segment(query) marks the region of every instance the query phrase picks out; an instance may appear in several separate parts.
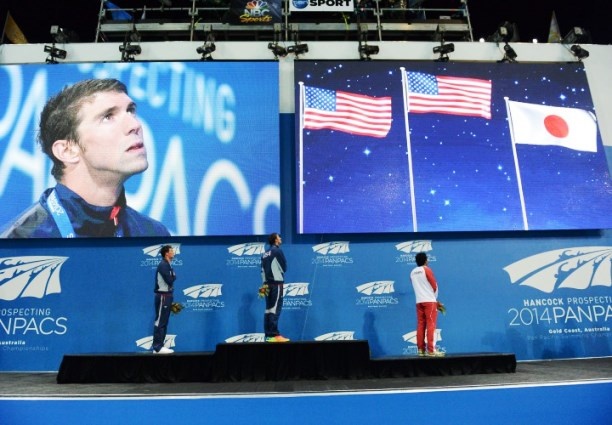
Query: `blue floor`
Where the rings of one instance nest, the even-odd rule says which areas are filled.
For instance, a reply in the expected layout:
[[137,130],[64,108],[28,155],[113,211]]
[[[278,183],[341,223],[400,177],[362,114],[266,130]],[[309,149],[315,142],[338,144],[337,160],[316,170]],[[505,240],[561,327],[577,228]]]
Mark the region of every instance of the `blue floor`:
[[0,425],[58,424],[105,424],[149,424],[267,424],[318,424],[370,424],[375,425],[408,424],[582,424],[612,424],[612,381],[598,381],[575,384],[539,386],[482,387],[398,392],[337,393],[225,396],[148,397],[103,398],[64,398],[0,399]]

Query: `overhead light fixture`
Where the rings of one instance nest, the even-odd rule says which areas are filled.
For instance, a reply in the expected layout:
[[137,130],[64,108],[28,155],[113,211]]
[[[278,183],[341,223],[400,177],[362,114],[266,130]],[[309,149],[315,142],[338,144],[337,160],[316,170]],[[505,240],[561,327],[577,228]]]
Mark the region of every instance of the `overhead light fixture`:
[[56,64],[58,63],[57,59],[64,59],[68,56],[66,50],[60,49],[55,47],[55,42],[52,46],[46,45],[44,47],[44,52],[49,54],[46,60],[46,64]]
[[359,46],[359,51],[361,60],[371,60],[371,55],[375,55],[379,53],[379,46],[373,45],[363,45]]
[[589,57],[589,52],[580,46],[576,44],[576,45],[571,46],[570,50],[575,57],[580,61],[585,58]]
[[127,33],[123,44],[119,46],[119,50],[121,53],[121,62],[133,62],[135,59],[135,55],[139,55],[142,51],[140,45],[135,45],[131,44],[140,42],[141,37],[136,28],[134,23],[133,29]]
[[[584,28],[578,27],[573,27],[570,31],[560,42],[580,61],[585,58],[589,57],[589,52],[581,47],[578,43],[590,43],[591,39],[589,33]],[[573,45],[568,48],[567,46],[571,44]]]
[[197,53],[202,55],[201,60],[213,60],[211,53],[215,51],[216,47],[214,43],[206,43],[203,45],[196,48]]
[[203,45],[196,48],[196,52],[202,56],[200,60],[205,61],[213,60],[211,55],[216,49],[214,41],[214,36],[212,32],[212,25],[209,31],[207,31],[206,40]]
[[439,58],[434,61],[438,62],[448,62],[449,60],[448,54],[454,52],[455,47],[453,43],[445,43],[444,32],[440,25],[439,25],[436,30],[434,37],[435,40],[439,40],[440,45],[433,48],[433,54],[439,54]]
[[281,46],[276,42],[270,42],[268,45],[268,49],[272,51],[276,59],[287,56],[287,49]]
[[296,43],[295,45],[286,47],[287,53],[292,53],[298,56],[302,54],[306,53],[310,50],[309,49],[307,44],[298,44]]
[[299,38],[298,25],[296,24],[290,24],[291,36],[294,42],[294,46],[287,46],[287,53],[295,54],[297,60],[299,59],[299,55],[306,54],[309,50],[308,45],[300,42]]
[[50,28],[50,33],[52,37],[54,43],[64,44],[67,43],[78,41],[78,35],[73,31],[64,29],[57,25],[52,25]]
[[507,43],[506,42],[503,48],[504,52],[504,57],[498,62],[503,63],[514,63],[516,62],[517,54],[511,46]]
[[506,21],[499,25],[496,31],[491,36],[487,37],[487,41],[498,43],[502,42],[507,43],[511,41],[516,41],[517,37],[516,36],[515,24]]
[[448,54],[454,52],[454,45],[453,43],[449,43],[445,44],[441,43],[441,45],[433,48],[433,53],[439,54],[439,58],[435,60],[438,62],[448,62],[449,59]]
[[588,32],[584,28],[578,27],[573,27],[567,35],[562,39],[561,44],[571,44],[590,43],[590,36]]
[[288,55],[287,49],[280,45],[279,44],[282,38],[282,31],[281,33],[282,28],[280,23],[274,23],[274,41],[269,43],[268,44],[268,49],[274,54],[274,58],[278,60],[279,57],[284,57]]
[[373,45],[368,45],[367,40],[368,27],[367,24],[359,24],[359,43],[358,50],[361,60],[371,60],[371,55],[375,55],[379,53],[379,46]]

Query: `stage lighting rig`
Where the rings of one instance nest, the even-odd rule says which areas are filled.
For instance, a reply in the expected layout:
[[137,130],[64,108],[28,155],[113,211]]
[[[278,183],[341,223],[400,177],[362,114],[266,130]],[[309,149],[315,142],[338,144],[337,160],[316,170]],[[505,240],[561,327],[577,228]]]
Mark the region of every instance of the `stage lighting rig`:
[[511,41],[515,41],[515,24],[506,21],[499,25],[495,33],[488,37],[486,41],[491,41],[498,44],[501,42],[507,43]]
[[208,61],[213,60],[211,55],[216,49],[214,41],[214,36],[212,32],[212,27],[211,30],[207,32],[206,39],[205,43],[201,46],[197,47],[196,52],[202,56],[200,60],[204,61]]
[[44,46],[44,52],[49,54],[46,60],[46,64],[56,64],[58,63],[57,59],[65,59],[67,55],[67,51],[55,47],[55,42],[51,46],[47,45]]
[[433,54],[439,54],[439,58],[434,61],[438,62],[448,62],[449,60],[448,54],[454,52],[455,47],[453,43],[445,43],[443,30],[441,32],[439,27],[436,32],[436,38],[438,38],[440,42],[440,45],[433,48]]
[[292,53],[298,56],[302,54],[306,53],[310,50],[309,49],[307,44],[300,44],[296,43],[295,45],[286,47],[287,53]]
[[[591,41],[589,33],[584,28],[578,27],[573,27],[571,31],[562,39],[561,43],[580,61],[585,58],[589,57],[589,52],[581,47],[578,43],[590,43]],[[568,48],[567,46],[571,44],[573,45]]]
[[570,50],[575,57],[580,61],[585,58],[589,57],[589,52],[580,46],[576,44],[572,46],[571,46]]
[[121,62],[131,62],[135,61],[135,55],[139,55],[142,51],[140,45],[133,45],[129,42],[119,46],[119,50],[121,53]]
[[50,33],[52,37],[54,43],[64,44],[67,43],[74,42],[78,41],[78,35],[73,31],[62,28],[57,25],[52,25],[50,28]]
[[359,24],[359,40],[358,51],[360,56],[360,60],[371,60],[371,55],[375,55],[379,53],[379,46],[373,45],[368,45],[367,40],[368,27],[367,24]]
[[140,35],[136,29],[134,23],[134,28],[130,32],[126,33],[126,36],[123,44],[119,46],[119,50],[121,53],[121,62],[131,62],[135,61],[135,55],[139,55],[142,52],[140,44],[131,44],[134,43],[139,43],[141,39]]
[[498,62],[503,63],[514,63],[516,62],[517,54],[511,46],[507,43],[506,42],[503,48],[504,50],[504,57]]
[[288,54],[289,53],[295,54],[295,58],[299,60],[299,55],[306,54],[309,50],[308,45],[300,42],[299,38],[298,25],[296,24],[290,24],[291,36],[294,42],[294,46],[288,46],[286,50]]
[[562,39],[561,43],[566,45],[573,44],[590,43],[590,36],[587,30],[583,28],[579,27],[573,27],[567,35]]
[[206,43],[202,46],[200,46],[196,49],[197,53],[202,55],[201,59],[199,59],[204,61],[204,60],[208,61],[209,60],[213,60],[211,53],[215,51],[216,47],[214,43]]
[[281,24],[275,22],[274,27],[274,41],[269,43],[268,44],[268,49],[271,50],[274,56],[277,61],[279,57],[283,57],[287,56],[287,49],[279,44],[282,38],[281,35],[281,28],[282,30]]
[[276,60],[280,57],[284,57],[288,54],[287,49],[286,49],[278,44],[278,42],[272,42],[268,43],[268,49],[272,51],[275,57]]

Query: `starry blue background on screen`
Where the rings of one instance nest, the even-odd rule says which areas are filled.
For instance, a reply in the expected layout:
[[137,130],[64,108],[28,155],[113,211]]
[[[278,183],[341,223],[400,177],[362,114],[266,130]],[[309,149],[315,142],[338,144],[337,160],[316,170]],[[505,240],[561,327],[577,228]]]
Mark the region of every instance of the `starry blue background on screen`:
[[[385,138],[354,135],[339,131],[302,129],[296,116],[296,176],[297,232],[303,233],[449,232],[525,230],[525,220],[528,230],[599,229],[612,227],[612,189],[609,170],[599,130],[597,134],[597,153],[583,152],[556,146],[516,145],[526,216],[524,220],[511,137],[504,96],[516,101],[545,105],[585,109],[596,115],[583,65],[579,63],[533,64],[374,61],[368,62],[300,61],[295,63],[296,115],[300,112],[300,82],[307,86],[351,92],[376,97],[390,96],[392,100],[392,126]],[[401,66],[408,72],[423,72],[435,75],[476,78],[492,81],[491,118],[431,113],[408,113],[409,145],[406,128]],[[408,150],[412,155],[414,190],[414,221],[413,216]],[[304,220],[300,230],[300,212]]]

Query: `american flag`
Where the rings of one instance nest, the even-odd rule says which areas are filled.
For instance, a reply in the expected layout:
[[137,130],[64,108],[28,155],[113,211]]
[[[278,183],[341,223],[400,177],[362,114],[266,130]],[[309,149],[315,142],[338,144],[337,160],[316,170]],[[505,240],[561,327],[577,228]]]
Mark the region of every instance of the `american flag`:
[[388,134],[391,126],[391,97],[372,97],[359,94],[305,86],[304,101],[303,126],[307,129],[330,129],[353,134],[382,138]]
[[492,85],[490,80],[485,80],[472,78],[445,76],[439,76],[418,72],[406,72],[408,103],[408,112],[419,113],[438,113],[455,115],[474,116],[482,117],[487,119],[491,119],[491,95]]

